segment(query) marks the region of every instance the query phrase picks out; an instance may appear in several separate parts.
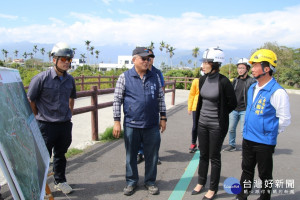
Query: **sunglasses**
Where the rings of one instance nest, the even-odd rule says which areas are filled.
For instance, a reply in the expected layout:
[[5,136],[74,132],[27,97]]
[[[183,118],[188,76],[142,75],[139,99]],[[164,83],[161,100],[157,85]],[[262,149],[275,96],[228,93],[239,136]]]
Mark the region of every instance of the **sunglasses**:
[[149,57],[139,57],[144,61],[150,61],[152,59]]
[[72,62],[72,58],[68,57],[60,57],[60,59],[62,62],[66,62],[67,61]]

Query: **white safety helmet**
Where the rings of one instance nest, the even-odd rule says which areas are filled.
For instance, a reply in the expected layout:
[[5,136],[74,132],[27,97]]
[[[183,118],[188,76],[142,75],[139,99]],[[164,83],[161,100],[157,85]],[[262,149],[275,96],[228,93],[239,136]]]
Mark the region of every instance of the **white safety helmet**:
[[244,64],[246,66],[247,70],[248,71],[249,71],[251,66],[250,67],[249,60],[246,58],[243,58],[239,59],[236,65],[237,66],[240,64]]
[[218,47],[212,47],[207,49],[206,49],[203,54],[202,61],[205,62],[209,62],[218,63],[220,64],[224,62],[225,60],[225,56],[223,51]]
[[74,52],[67,43],[63,42],[58,42],[60,43],[55,44],[51,52],[51,56],[56,57],[68,57],[73,58],[74,56]]

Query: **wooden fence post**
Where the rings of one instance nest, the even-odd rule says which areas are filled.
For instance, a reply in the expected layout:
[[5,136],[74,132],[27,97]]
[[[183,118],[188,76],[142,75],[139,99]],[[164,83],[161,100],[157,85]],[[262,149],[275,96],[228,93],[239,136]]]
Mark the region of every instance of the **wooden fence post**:
[[93,92],[92,96],[91,97],[91,105],[95,107],[94,108],[92,112],[91,110],[91,117],[92,139],[94,141],[98,141],[98,110],[97,108],[98,102],[97,86],[92,86],[91,89]]
[[101,89],[100,84],[101,86],[101,75],[99,75],[98,78],[98,88]]
[[176,80],[174,80],[174,83],[172,89],[173,89],[172,96],[172,100],[171,105],[175,105],[175,92],[176,88],[175,90],[176,86]]
[[84,75],[81,75],[81,91],[84,91]]
[[115,79],[113,74],[112,77],[112,88],[115,88]]
[[185,91],[187,88],[187,76],[185,76],[185,84],[184,82],[185,86]]

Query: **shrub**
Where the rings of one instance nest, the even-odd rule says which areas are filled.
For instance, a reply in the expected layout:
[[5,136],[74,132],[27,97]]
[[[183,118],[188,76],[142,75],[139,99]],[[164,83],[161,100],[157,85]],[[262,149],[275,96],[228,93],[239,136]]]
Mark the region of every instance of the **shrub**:
[[[119,138],[115,138],[112,133],[113,131],[113,127],[108,127],[101,135],[100,133],[100,137],[99,137],[101,141],[111,141]],[[123,138],[123,134],[124,132],[122,129],[121,131],[120,138]]]

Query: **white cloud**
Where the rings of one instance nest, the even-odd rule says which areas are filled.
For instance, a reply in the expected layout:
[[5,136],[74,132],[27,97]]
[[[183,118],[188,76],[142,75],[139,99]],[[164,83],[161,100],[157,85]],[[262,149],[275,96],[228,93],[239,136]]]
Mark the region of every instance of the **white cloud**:
[[107,5],[111,5],[109,4],[113,1],[111,0],[102,0],[103,3]]
[[1,14],[0,12],[0,18],[9,19],[10,20],[14,20],[18,19],[18,16],[11,15]]
[[266,42],[278,42],[278,44],[293,47],[299,47],[300,43],[300,26],[296,25],[300,22],[300,6],[296,6],[277,11],[260,13],[246,14],[233,18],[224,18],[212,16],[205,16],[197,12],[183,13],[180,17],[168,18],[155,15],[140,15],[122,11],[118,11],[126,16],[122,19],[116,20],[83,13],[69,13],[75,22],[69,25],[61,21],[58,23],[55,18],[51,25],[35,25],[10,28],[0,27],[0,38],[4,41],[9,41],[13,42],[22,41],[26,41],[42,43],[54,43],[57,41],[65,41],[74,44],[83,44],[85,40],[90,40],[96,46],[112,44],[149,45],[152,40],[157,46],[162,40],[169,44],[177,49],[191,49],[197,46],[202,50],[211,46],[219,46],[224,49],[253,48],[259,47]]

